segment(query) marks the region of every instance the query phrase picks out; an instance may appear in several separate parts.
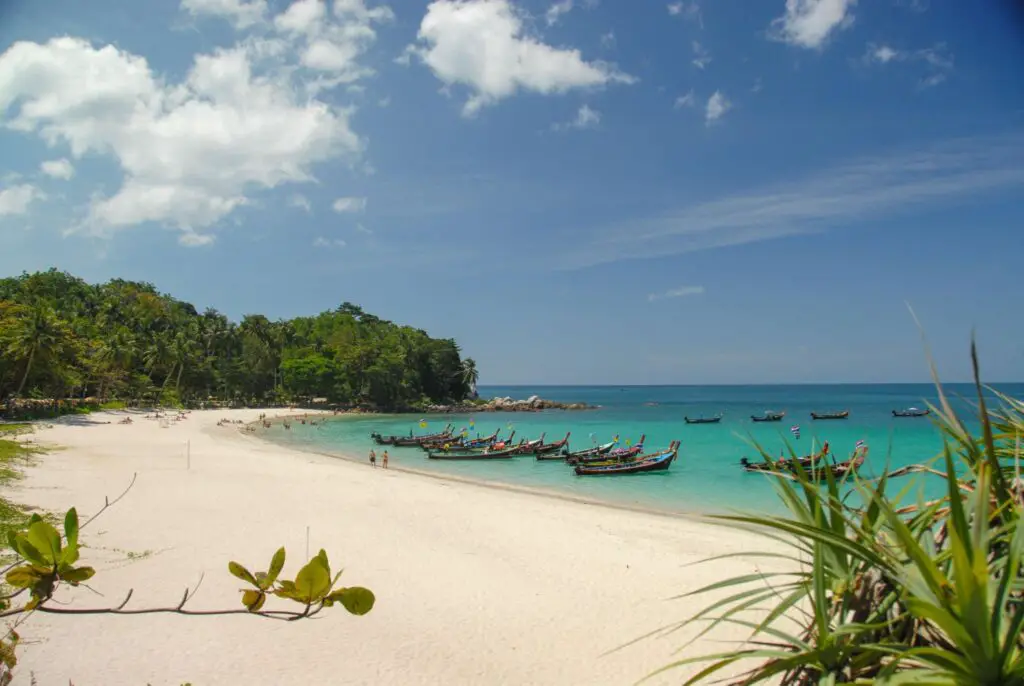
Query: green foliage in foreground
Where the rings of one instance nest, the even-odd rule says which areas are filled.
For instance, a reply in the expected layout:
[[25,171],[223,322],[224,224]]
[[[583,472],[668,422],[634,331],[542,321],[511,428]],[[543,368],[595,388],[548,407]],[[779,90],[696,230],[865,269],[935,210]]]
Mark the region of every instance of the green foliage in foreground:
[[[993,412],[987,409],[978,383],[981,436],[971,436],[940,390],[941,406],[932,410],[946,438],[944,452],[929,464],[888,472],[873,482],[853,477],[847,484],[829,480],[823,488],[803,474],[776,479],[777,492],[789,511],[785,516],[715,516],[716,522],[757,532],[787,545],[792,552],[782,555],[791,568],[779,573],[758,573],[725,580],[687,595],[730,589],[730,595],[709,605],[679,626],[704,624],[701,636],[717,626],[734,625],[750,631],[749,638],[739,649],[682,660],[667,668],[702,665],[685,683],[697,683],[726,668],[747,667],[734,683],[829,684],[889,684],[1024,685],[1024,528],[1020,523],[1024,500],[1024,485],[1020,477],[1021,440],[1024,435],[1024,404],[1000,395],[1005,406]],[[946,495],[932,502],[901,503],[910,489],[891,494],[894,477],[921,471],[946,480]],[[780,558],[778,553],[763,553],[764,558]]]
[[[24,530],[8,533],[7,543],[18,559],[6,571],[5,582],[14,591],[0,599],[0,617],[25,617],[34,612],[68,615],[97,614],[137,614],[170,613],[192,616],[224,615],[241,613],[291,621],[313,617],[322,610],[338,603],[353,615],[363,615],[371,611],[375,602],[374,594],[364,587],[337,587],[341,571],[332,577],[326,552],[322,550],[298,571],[294,579],[280,579],[286,560],[285,548],[281,548],[275,553],[266,572],[251,573],[237,562],[229,562],[228,571],[252,587],[242,590],[242,610],[192,610],[185,607],[196,591],[187,591],[177,606],[136,609],[126,607],[132,595],[131,590],[119,606],[98,608],[79,608],[55,600],[55,595],[62,586],[77,587],[96,575],[93,567],[77,564],[80,552],[79,535],[81,529],[76,509],[72,507],[64,516],[63,533],[38,515],[33,515]],[[13,624],[0,641],[0,684],[9,683],[16,661],[16,650],[19,636]],[[270,610],[263,608],[269,595],[299,605],[299,610]],[[18,602],[26,592],[29,599]]]
[[122,407],[124,402],[193,406],[211,399],[231,403],[265,404],[326,398],[330,402],[392,409],[463,400],[474,389],[478,374],[472,359],[462,359],[455,340],[431,338],[426,332],[380,319],[347,302],[335,309],[315,316],[273,321],[260,314],[248,314],[237,325],[212,308],[200,313],[191,305],[158,292],[151,284],[117,280],[94,286],[63,272],[53,270],[0,280],[0,399],[15,397],[22,399],[17,411],[26,417],[67,411],[71,408],[41,404],[37,409],[25,399],[93,398],[92,406]]

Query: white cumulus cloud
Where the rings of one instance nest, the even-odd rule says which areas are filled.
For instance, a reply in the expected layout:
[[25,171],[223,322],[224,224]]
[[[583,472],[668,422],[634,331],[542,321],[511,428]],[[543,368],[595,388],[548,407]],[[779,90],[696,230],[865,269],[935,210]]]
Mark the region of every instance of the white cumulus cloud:
[[75,172],[74,168],[71,162],[65,158],[60,159],[45,161],[41,163],[40,168],[43,173],[52,178],[67,180],[73,177]]
[[847,28],[852,25],[854,18],[852,11],[857,0],[786,0],[784,15],[772,21],[769,31],[769,37],[799,47],[811,49],[821,49],[834,32]]
[[301,194],[294,194],[289,197],[288,202],[289,207],[291,207],[304,210],[307,213],[312,213],[312,206],[308,198]]
[[[320,75],[298,69],[299,55],[310,50],[305,38],[281,34],[284,38],[267,35],[246,38],[233,47],[195,56],[186,77],[176,83],[153,71],[144,57],[74,37],[55,38],[45,43],[17,42],[0,55],[0,125],[26,133],[35,133],[51,146],[66,145],[74,159],[90,153],[113,157],[123,173],[122,184],[112,195],[96,194],[76,230],[106,237],[117,229],[150,222],[179,228],[183,245],[208,243],[211,237],[203,233],[249,201],[252,191],[314,180],[313,166],[335,158],[357,160],[364,144],[350,126],[351,109],[341,109],[315,96],[323,86]],[[331,21],[308,0],[300,0],[306,19],[293,6],[284,12],[283,30],[298,30],[330,40],[350,33],[358,46],[369,40],[367,23],[391,15],[390,8],[367,9],[361,0],[346,0],[335,4],[335,18]],[[263,3],[232,0],[187,0],[182,6],[193,13],[218,15],[245,25]],[[353,62],[336,62],[332,76],[351,78],[360,72]]]
[[345,241],[341,239],[330,239],[323,237],[317,237],[313,242],[313,247],[332,248],[342,248],[347,245]]
[[520,12],[507,0],[436,0],[429,5],[418,32],[417,43],[408,47],[402,59],[415,55],[447,86],[464,85],[471,91],[463,110],[464,115],[473,116],[484,106],[493,104],[522,90],[544,94],[563,93],[572,89],[597,87],[612,83],[634,83],[635,78],[602,61],[584,61],[579,50],[550,46],[527,34]]
[[0,217],[7,215],[22,215],[27,213],[29,206],[33,201],[45,199],[45,195],[37,187],[27,184],[20,184],[0,189]]
[[705,119],[706,123],[710,124],[721,118],[733,105],[721,91],[716,90],[708,99],[705,110]]
[[332,206],[335,212],[342,213],[355,213],[364,211],[367,205],[367,197],[342,197],[335,200]]

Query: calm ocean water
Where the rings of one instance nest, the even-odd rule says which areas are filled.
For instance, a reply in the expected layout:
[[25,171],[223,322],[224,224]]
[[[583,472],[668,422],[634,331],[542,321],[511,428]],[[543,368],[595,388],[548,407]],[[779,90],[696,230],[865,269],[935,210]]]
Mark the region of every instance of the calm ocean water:
[[[429,428],[421,430],[418,417],[402,416],[347,417],[312,426],[294,423],[290,432],[278,426],[262,434],[269,439],[322,452],[365,456],[373,445],[369,436],[374,430],[386,435],[440,431],[450,421],[457,430],[474,423],[473,434],[488,435],[500,427],[506,436],[511,427],[519,437],[534,438],[545,431],[548,440],[557,440],[571,430],[571,448],[577,450],[608,441],[615,435],[635,441],[644,433],[648,450],[663,447],[675,438],[682,442],[679,458],[667,472],[613,477],[578,477],[562,461],[537,461],[531,456],[489,462],[428,460],[420,448],[390,448],[392,464],[427,471],[543,489],[610,503],[685,512],[776,509],[777,503],[768,476],[743,472],[738,465],[741,457],[758,458],[752,439],[776,455],[789,443],[802,455],[828,439],[836,456],[847,456],[861,439],[872,449],[862,473],[871,476],[888,463],[895,467],[935,457],[942,442],[931,418],[892,418],[891,411],[938,401],[931,385],[879,385],[747,386],[554,386],[480,387],[481,397],[508,396],[518,399],[536,394],[546,399],[585,402],[601,408],[583,412],[489,413],[425,416]],[[972,415],[973,386],[952,384],[945,387],[965,421]],[[809,412],[850,410],[849,420],[811,421]],[[784,420],[776,423],[751,423],[750,416],[767,410],[787,412]],[[682,417],[710,416],[724,413],[720,424],[686,425]],[[1002,393],[1024,398],[1024,384],[996,385]],[[790,433],[794,425],[801,427],[799,440]],[[935,484],[921,485],[930,492]]]

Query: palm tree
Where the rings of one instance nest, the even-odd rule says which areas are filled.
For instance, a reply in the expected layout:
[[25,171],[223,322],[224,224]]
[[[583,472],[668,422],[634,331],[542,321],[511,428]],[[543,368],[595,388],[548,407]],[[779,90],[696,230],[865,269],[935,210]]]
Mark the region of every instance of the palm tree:
[[23,391],[35,363],[41,359],[48,359],[63,347],[66,333],[50,306],[38,301],[24,317],[18,319],[15,329],[9,337],[5,353],[14,359],[25,359],[25,367],[15,395],[20,396]]
[[460,372],[462,380],[466,388],[469,389],[470,395],[474,398],[478,397],[477,386],[479,375],[475,361],[471,358],[466,358],[462,363]]

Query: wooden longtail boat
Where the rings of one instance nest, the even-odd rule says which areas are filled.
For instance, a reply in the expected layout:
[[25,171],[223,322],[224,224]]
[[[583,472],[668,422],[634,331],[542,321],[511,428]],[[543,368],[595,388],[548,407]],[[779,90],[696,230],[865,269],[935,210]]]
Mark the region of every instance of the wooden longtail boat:
[[722,415],[716,415],[716,416],[708,418],[701,417],[697,418],[691,418],[687,416],[684,416],[685,423],[690,424],[709,424],[718,423],[722,420]]
[[567,449],[570,435],[571,432],[568,432],[562,440],[546,444],[539,445],[534,448],[533,452],[538,455],[555,453]]
[[767,411],[761,416],[752,415],[750,419],[754,422],[777,422],[782,420],[785,415],[785,412],[775,412]]
[[485,454],[492,455],[496,452],[508,452],[512,455],[532,454],[543,443],[544,433],[540,438],[528,441],[522,440],[517,444],[513,445],[509,442],[500,442],[490,446],[468,449],[449,445],[447,450],[443,447],[436,451],[432,452],[427,456],[437,459],[468,459]]
[[501,459],[516,457],[524,454],[522,451],[528,443],[524,439],[520,444],[499,450],[486,449],[472,452],[434,452],[428,453],[428,459],[449,460],[478,460]]
[[604,454],[576,457],[567,457],[566,460],[570,466],[574,466],[578,464],[608,464],[620,462],[634,458],[642,454],[644,449],[645,433],[636,444],[630,447],[618,448],[612,450]]
[[[451,448],[470,449],[487,447],[499,442],[498,437],[500,429],[490,436],[474,438],[463,438],[462,436],[446,437],[439,439],[422,442],[420,446],[423,450],[428,451],[441,448],[447,444]],[[513,431],[509,438],[505,441],[506,443],[510,441],[515,432]]]
[[[868,453],[868,446],[862,445],[857,448],[848,460],[832,465],[816,465],[809,469],[803,469],[803,473],[812,481],[826,481],[830,474],[833,479],[839,480],[857,471],[863,464]],[[792,480],[796,478],[793,470],[770,472],[771,474]]]
[[575,452],[550,454],[536,453],[536,460],[560,460],[567,461],[574,458],[578,459],[580,456],[597,455],[603,455],[611,451],[617,443],[613,441],[584,450]]
[[614,464],[600,465],[576,465],[575,474],[582,476],[618,475],[667,470],[677,455],[679,447],[679,441],[673,441],[667,449],[639,457],[635,459]]
[[449,423],[444,431],[432,434],[414,436],[410,431],[410,436],[399,436],[395,435],[387,436],[383,436],[379,433],[375,432],[371,433],[371,437],[377,445],[412,446],[418,445],[423,442],[452,436],[452,430],[453,426]]
[[922,417],[928,415],[931,411],[928,409],[921,409],[912,407],[904,410],[893,410],[892,413],[893,417]]
[[840,412],[820,413],[811,412],[810,415],[813,420],[836,420],[848,418],[850,413],[848,409]]
[[798,465],[805,470],[812,468],[817,462],[825,460],[829,452],[829,443],[826,441],[823,445],[821,451],[813,455],[809,455],[797,458],[780,458],[776,460],[760,462],[752,462],[745,457],[741,458],[740,463],[744,470],[750,472],[771,472],[773,465],[777,470],[788,471],[794,471]]

